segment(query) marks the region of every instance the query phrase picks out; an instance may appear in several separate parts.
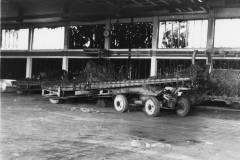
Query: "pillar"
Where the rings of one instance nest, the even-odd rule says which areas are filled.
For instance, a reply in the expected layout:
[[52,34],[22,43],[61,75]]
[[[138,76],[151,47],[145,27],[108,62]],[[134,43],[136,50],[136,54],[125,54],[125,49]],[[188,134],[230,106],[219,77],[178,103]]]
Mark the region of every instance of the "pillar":
[[156,76],[157,74],[157,61],[156,54],[158,43],[158,31],[159,21],[158,16],[154,16],[153,19],[153,30],[152,45],[152,49],[153,53],[151,59],[151,71],[150,76]]
[[27,57],[26,71],[26,78],[32,78],[32,57],[30,56]]

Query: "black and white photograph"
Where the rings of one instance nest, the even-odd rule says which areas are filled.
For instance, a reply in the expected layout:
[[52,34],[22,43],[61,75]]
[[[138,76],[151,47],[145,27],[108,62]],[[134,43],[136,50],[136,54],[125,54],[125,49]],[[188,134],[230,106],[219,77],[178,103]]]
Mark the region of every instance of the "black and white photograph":
[[0,31],[0,160],[240,160],[240,0],[1,0]]

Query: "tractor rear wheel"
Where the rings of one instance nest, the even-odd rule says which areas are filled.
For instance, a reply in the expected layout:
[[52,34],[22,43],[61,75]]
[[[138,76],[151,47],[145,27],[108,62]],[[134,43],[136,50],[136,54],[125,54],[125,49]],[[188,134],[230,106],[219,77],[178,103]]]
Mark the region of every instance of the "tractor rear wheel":
[[188,94],[188,99],[190,103],[191,106],[195,106],[197,102],[197,97],[195,95],[191,94],[189,96]]
[[176,114],[179,116],[184,117],[190,112],[190,103],[188,99],[184,97],[182,97],[178,99],[177,104]]

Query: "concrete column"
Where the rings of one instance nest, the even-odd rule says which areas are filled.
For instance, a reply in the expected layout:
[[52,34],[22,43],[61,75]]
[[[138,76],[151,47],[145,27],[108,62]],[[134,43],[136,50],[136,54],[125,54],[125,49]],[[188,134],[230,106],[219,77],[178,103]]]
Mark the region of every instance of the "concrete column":
[[68,71],[68,57],[67,56],[63,56],[62,61],[62,69]]
[[151,59],[151,71],[150,76],[156,76],[157,74],[157,63],[156,54],[158,43],[158,34],[159,20],[158,16],[154,16],[153,19],[153,30],[152,45],[152,49],[153,53]]
[[32,51],[33,41],[33,34],[34,30],[32,26],[30,26],[29,29],[28,42],[28,51]]
[[110,33],[109,37],[105,38],[104,47],[104,49],[109,50],[110,49],[111,39],[111,19],[106,19],[106,21],[105,25],[106,23],[105,30],[108,30]]
[[215,25],[215,13],[214,9],[210,9],[209,12],[208,27],[207,42],[207,50],[211,52],[212,54],[214,46],[214,41]]
[[151,57],[151,71],[150,76],[156,76],[157,74],[157,61],[156,56],[152,56],[154,57]]
[[26,71],[26,78],[32,78],[32,57],[30,56],[27,57]]
[[65,26],[64,39],[64,50],[66,51],[68,49],[69,43],[69,22],[66,22]]
[[[64,52],[67,52],[69,44],[69,24],[67,21],[65,25],[64,41]],[[62,69],[68,71],[68,57],[67,56],[63,56],[62,61]]]

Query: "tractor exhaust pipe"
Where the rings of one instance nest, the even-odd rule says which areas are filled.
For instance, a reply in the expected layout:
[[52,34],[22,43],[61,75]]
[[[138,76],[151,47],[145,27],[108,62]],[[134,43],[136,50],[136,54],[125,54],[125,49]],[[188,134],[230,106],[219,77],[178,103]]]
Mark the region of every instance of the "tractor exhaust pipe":
[[192,65],[196,64],[195,63],[196,53],[197,55],[198,50],[194,50],[192,57]]
[[206,60],[206,65],[209,65],[209,73],[211,73],[213,69],[213,66],[211,54],[210,52],[206,52],[207,62]]

